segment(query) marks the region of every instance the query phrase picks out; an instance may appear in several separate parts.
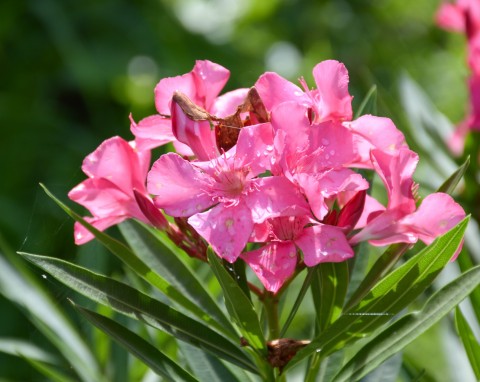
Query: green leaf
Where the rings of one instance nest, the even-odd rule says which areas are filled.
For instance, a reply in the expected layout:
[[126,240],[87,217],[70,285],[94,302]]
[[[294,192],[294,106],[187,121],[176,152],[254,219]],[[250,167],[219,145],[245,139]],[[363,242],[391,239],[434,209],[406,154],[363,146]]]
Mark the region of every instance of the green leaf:
[[322,263],[317,266],[312,285],[312,295],[316,312],[316,316],[320,331],[324,330],[341,315],[343,306],[348,287],[349,274],[348,263],[346,261],[337,263]]
[[360,284],[345,305],[345,309],[347,310],[356,305],[371,289],[375,284],[391,270],[400,258],[409,248],[411,244],[400,243],[390,245],[385,251],[377,260],[363,279]]
[[391,319],[429,287],[437,275],[451,259],[461,242],[469,217],[467,217],[445,234],[439,237],[430,245],[378,282],[372,289],[357,305],[343,313],[341,317],[337,320],[307,346],[299,351],[293,359],[286,365],[285,371],[306,357],[314,353],[320,353],[324,358],[333,352],[366,336]]
[[50,365],[34,359],[28,358],[24,358],[28,363],[39,372],[49,379],[47,381],[56,382],[75,382],[75,380],[69,376],[57,370]]
[[165,241],[160,241],[158,237],[146,227],[133,219],[120,224],[120,229],[130,246],[137,256],[149,267],[157,273],[161,275],[174,287],[212,318],[207,322],[232,338],[235,338],[236,334],[234,329],[229,321],[205,288],[192,271],[179,257],[176,252],[177,248]]
[[311,284],[314,275],[317,267],[312,267],[308,269],[307,274],[300,290],[296,299],[284,324],[280,333],[279,338],[284,338],[285,334],[294,318]]
[[468,323],[462,313],[459,307],[457,307],[455,313],[455,322],[458,333],[461,339],[467,354],[469,360],[477,380],[480,380],[480,344],[476,339],[474,334]]
[[369,90],[368,92],[362,101],[356,113],[354,119],[356,119],[365,114],[373,114],[373,115],[377,114],[376,109],[377,111],[377,89],[376,85],[373,85]]
[[247,341],[250,346],[259,351],[261,354],[266,355],[266,348],[265,339],[257,315],[251,302],[239,286],[234,278],[226,271],[217,255],[209,248],[207,252],[208,259],[214,273],[220,284],[223,291],[227,309],[234,322],[238,327],[242,335]]
[[96,239],[128,266],[143,278],[162,292],[170,299],[186,309],[209,324],[215,327],[218,326],[216,321],[200,307],[191,301],[159,275],[153,271],[150,267],[140,260],[132,250],[119,241],[112,238],[108,235],[98,230],[87,222],[57,198],[43,185],[41,185],[49,197],[57,203],[68,215],[81,224],[94,235]]
[[35,278],[25,262],[11,250],[0,235],[0,246],[5,256],[0,256],[0,293],[20,307],[31,321],[46,338],[58,349],[75,371],[81,380],[88,382],[104,380],[97,362],[88,345],[66,315],[59,307],[58,301],[51,297],[44,286]]
[[443,192],[448,194],[452,194],[467,170],[470,164],[470,157],[468,156],[464,163],[438,188],[437,192]]
[[[457,263],[459,266],[462,273],[474,267],[473,256],[464,246],[460,254],[457,259]],[[477,321],[480,322],[480,285],[470,294],[469,298],[471,302],[472,307],[476,317]]]
[[15,356],[20,356],[24,358],[58,365],[59,363],[59,359],[50,353],[30,342],[22,340],[11,338],[4,338],[0,338],[0,352],[1,352]]
[[25,258],[46,271],[72,289],[99,303],[109,306],[125,315],[142,321],[156,328],[167,331],[177,338],[188,342],[195,346],[199,347],[250,371],[257,372],[250,360],[242,351],[240,347],[203,324],[194,320],[169,306],[144,294],[129,286],[113,279],[100,275],[68,262],[58,259],[21,253]]
[[204,382],[222,382],[226,381],[230,382],[241,382],[218,358],[212,356],[207,353],[184,342],[178,344],[180,349],[185,357],[185,359],[199,381]]
[[383,362],[393,355],[398,352],[431,327],[458,305],[462,300],[468,296],[471,292],[480,282],[480,265],[463,274],[438,291],[428,300],[420,311],[408,314],[399,319],[384,330],[360,350],[357,353],[342,369],[334,380],[336,382],[357,380],[369,372],[373,370]]
[[174,382],[179,380],[184,381],[189,381],[194,382],[198,380],[171,359],[164,354],[151,344],[139,336],[113,320],[104,316],[89,310],[74,303],[72,303],[77,311],[90,322],[116,341],[124,347],[159,375],[168,380]]

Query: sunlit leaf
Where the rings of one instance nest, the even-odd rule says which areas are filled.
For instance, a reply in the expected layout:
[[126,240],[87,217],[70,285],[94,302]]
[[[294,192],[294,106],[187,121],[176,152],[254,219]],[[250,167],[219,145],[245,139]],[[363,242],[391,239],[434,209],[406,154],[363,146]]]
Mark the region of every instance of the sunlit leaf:
[[232,337],[235,336],[235,331],[229,321],[205,288],[192,271],[180,259],[173,246],[168,246],[160,241],[149,229],[133,219],[120,224],[120,228],[128,243],[139,258],[144,261],[146,265],[166,279],[176,289],[200,308],[213,319],[208,322],[214,322],[216,327]]
[[366,336],[391,319],[429,287],[437,275],[450,260],[460,244],[469,218],[467,217],[448,232],[438,238],[430,245],[378,282],[366,296],[356,305],[343,313],[341,317],[337,320],[307,346],[298,352],[294,358],[286,365],[286,370],[313,353],[320,353],[324,358],[333,352]]
[[480,265],[461,275],[456,279],[438,291],[428,300],[420,311],[408,314],[404,316],[392,324],[380,333],[366,345],[347,363],[334,380],[335,382],[350,381],[358,380],[369,372],[373,370],[383,362],[406,346],[432,326],[453,309],[480,283]]
[[109,306],[123,314],[146,323],[161,330],[166,330],[177,338],[188,342],[255,373],[256,370],[249,359],[240,349],[240,341],[237,345],[198,321],[194,320],[169,306],[144,294],[125,284],[110,278],[97,274],[78,266],[62,260],[29,254],[22,254],[25,258],[46,271],[72,289],[99,303]]
[[235,279],[230,276],[221,263],[217,255],[209,248],[207,252],[209,262],[216,277],[221,285],[224,295],[226,305],[234,323],[237,325],[240,331],[250,346],[264,354],[266,353],[265,339],[257,315],[251,302],[237,283]]
[[199,380],[197,379],[175,362],[160,351],[154,346],[139,336],[113,320],[75,304],[73,305],[79,313],[89,321],[119,343],[158,374],[169,381],[175,382],[180,380],[194,382]]
[[354,119],[356,119],[363,115],[368,114],[376,115],[377,113],[377,89],[376,85],[373,85],[369,90],[356,112],[355,115]]
[[[457,307],[455,313],[455,321],[456,327],[465,349],[469,360],[477,380],[480,380],[480,345],[467,321],[463,315],[459,307]],[[480,281],[479,281],[477,285],[480,284]]]

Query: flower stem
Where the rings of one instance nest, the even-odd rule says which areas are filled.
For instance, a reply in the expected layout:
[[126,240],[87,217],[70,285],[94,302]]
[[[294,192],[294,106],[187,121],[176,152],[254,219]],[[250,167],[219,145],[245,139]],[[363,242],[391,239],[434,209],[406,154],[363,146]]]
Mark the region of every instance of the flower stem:
[[279,317],[278,306],[279,301],[278,297],[269,292],[266,292],[263,301],[265,309],[268,326],[269,334],[268,336],[269,340],[277,339],[279,337],[280,333]]

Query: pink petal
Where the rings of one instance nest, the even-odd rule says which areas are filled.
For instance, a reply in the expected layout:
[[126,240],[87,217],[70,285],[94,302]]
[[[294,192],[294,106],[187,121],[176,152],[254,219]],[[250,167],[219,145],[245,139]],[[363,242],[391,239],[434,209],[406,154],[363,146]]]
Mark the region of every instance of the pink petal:
[[113,137],[103,142],[94,152],[87,156],[83,162],[82,169],[89,177],[102,178],[108,179],[124,192],[133,196],[132,189],[136,188],[141,191],[145,190],[144,182],[150,158],[149,152],[143,152],[135,150],[128,142],[119,137]]
[[319,98],[315,107],[316,116],[314,121],[325,121],[330,119],[337,120],[351,120],[352,114],[351,102],[353,97],[349,95],[348,88],[349,78],[347,69],[342,63],[332,60],[327,60],[316,65],[313,70],[313,75],[317,86]]
[[255,273],[267,290],[276,294],[287,279],[293,275],[297,261],[296,249],[294,244],[290,242],[273,242],[257,250],[248,252],[242,255],[242,257]]
[[450,195],[443,193],[435,193],[427,196],[422,202],[418,210],[413,213],[402,220],[402,224],[407,225],[411,231],[415,233],[424,243],[429,244],[437,237],[445,233],[461,221],[465,216],[465,212],[461,206],[453,200]]
[[204,191],[208,189],[209,176],[203,173],[178,155],[173,153],[168,153],[160,157],[154,164],[148,175],[147,182],[147,188],[149,193],[155,195],[154,202],[157,207],[164,209],[166,213],[172,216],[183,217],[190,216],[215,204],[211,197]]
[[249,166],[251,172],[253,176],[263,173],[270,169],[272,156],[273,156],[273,131],[270,122],[256,125],[248,126],[241,129],[236,146],[235,163],[237,167]]
[[234,114],[239,106],[244,102],[247,95],[249,89],[245,88],[241,88],[226,93],[218,97],[214,100],[213,104],[209,110],[209,112],[217,117],[222,118]]
[[236,260],[244,248],[252,232],[253,227],[253,223],[250,210],[242,203],[235,206],[226,207],[220,204],[205,212],[196,214],[192,216],[188,219],[188,223],[209,243],[217,254],[222,258],[232,263]]
[[443,28],[453,30],[451,31],[464,32],[465,30],[465,25],[466,23],[464,10],[457,5],[445,2],[439,8],[435,17],[437,24]]
[[138,150],[149,150],[166,144],[175,140],[172,130],[172,125],[171,120],[160,116],[161,115],[154,115],[144,118],[137,124],[130,114],[131,126],[131,131],[135,138],[136,146]]
[[[125,216],[106,216],[108,217],[97,218],[92,218],[88,217],[84,218],[87,222],[94,226],[97,230],[102,231],[110,227],[120,223],[129,217]],[[94,235],[87,230],[84,226],[77,222],[74,225],[74,237],[76,245],[81,245],[86,243],[93,239],[94,239]]]
[[310,102],[308,98],[300,88],[282,77],[276,73],[272,72],[265,72],[257,81],[255,86],[267,110],[270,111],[276,106],[287,101],[294,101],[301,104],[309,104]]
[[325,199],[337,196],[339,194],[347,192],[355,192],[368,189],[370,184],[360,175],[348,169],[339,169],[323,172],[325,173],[305,174],[300,174],[295,178],[308,200],[313,212],[317,219],[322,220],[328,212],[329,208],[325,203]]
[[323,262],[342,262],[355,255],[345,236],[341,229],[339,228],[327,225],[316,225],[305,229],[300,237],[295,240],[295,242],[302,250],[304,258],[304,262],[307,266],[311,267]]
[[186,95],[195,103],[196,99],[196,88],[195,79],[193,73],[191,72],[180,76],[164,78],[156,85],[154,92],[155,92],[155,105],[158,113],[165,115],[170,115],[170,108],[172,97],[175,91],[179,91]]
[[346,122],[343,124],[354,133],[355,146],[360,157],[357,166],[372,168],[370,157],[370,151],[375,148],[387,152],[394,152],[402,148],[409,148],[406,144],[404,135],[400,132],[389,118],[385,118],[368,115],[364,115],[352,122]]
[[296,186],[284,177],[277,176],[275,177],[267,177],[255,179],[252,183],[252,191],[244,198],[251,211],[254,223],[261,223],[269,218],[284,216],[296,216],[309,214],[309,206],[305,199]]
[[388,195],[388,204],[387,209],[394,209],[401,208],[405,214],[415,211],[415,201],[413,197],[412,190],[413,181],[412,177],[419,159],[416,153],[407,149],[400,149],[397,153],[391,154],[378,150],[372,150],[372,160],[375,169],[385,185]]
[[210,122],[204,120],[194,121],[187,116],[176,102],[172,99],[172,106],[171,110],[172,120],[172,132],[179,141],[189,146],[199,160],[211,160],[219,155],[215,139],[214,131],[211,127]]
[[229,70],[217,64],[207,60],[197,60],[192,71],[195,83],[196,91],[195,97],[191,99],[197,104],[208,110],[210,110],[213,104],[215,98],[216,98],[227,82],[230,75]]
[[365,200],[364,206],[362,214],[356,224],[354,228],[356,229],[365,227],[367,223],[371,220],[376,216],[385,211],[385,207],[374,198],[367,194]]

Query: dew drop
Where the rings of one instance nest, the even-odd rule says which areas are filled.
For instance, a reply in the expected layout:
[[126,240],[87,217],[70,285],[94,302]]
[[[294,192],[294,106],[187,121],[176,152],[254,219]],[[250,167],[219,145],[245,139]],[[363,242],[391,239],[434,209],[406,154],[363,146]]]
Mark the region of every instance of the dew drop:
[[322,144],[326,146],[329,145],[330,141],[328,139],[324,138],[323,137],[321,141],[322,143]]
[[331,150],[330,151],[330,155],[333,155],[331,156],[335,155],[336,151],[333,149]]
[[46,274],[42,274],[42,278],[47,279],[47,275]]
[[325,156],[325,160],[326,158],[328,160],[330,157],[329,153],[328,155],[327,153]]

